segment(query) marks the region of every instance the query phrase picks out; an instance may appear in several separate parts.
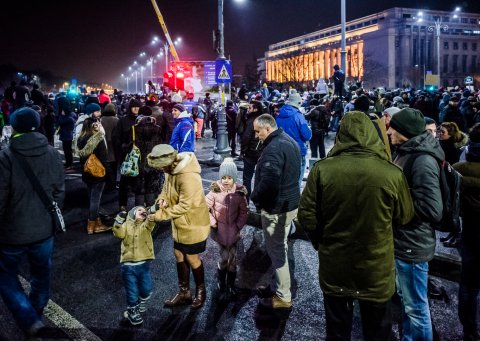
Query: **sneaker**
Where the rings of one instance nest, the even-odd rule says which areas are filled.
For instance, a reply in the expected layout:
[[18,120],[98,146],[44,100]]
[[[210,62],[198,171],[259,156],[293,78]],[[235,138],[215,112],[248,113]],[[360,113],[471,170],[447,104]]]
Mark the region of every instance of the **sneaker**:
[[143,313],[147,311],[147,309],[146,305],[147,301],[151,298],[151,293],[149,296],[145,298],[139,297],[139,302],[138,309],[140,313]]
[[129,320],[129,322],[133,325],[138,325],[143,323],[143,320],[141,315],[140,314],[138,306],[139,305],[132,307],[127,307],[127,309],[124,313],[124,317]]
[[260,300],[260,305],[266,308],[271,309],[284,309],[291,310],[292,308],[292,301],[286,302],[282,300],[275,294],[273,297],[269,298],[264,298]]

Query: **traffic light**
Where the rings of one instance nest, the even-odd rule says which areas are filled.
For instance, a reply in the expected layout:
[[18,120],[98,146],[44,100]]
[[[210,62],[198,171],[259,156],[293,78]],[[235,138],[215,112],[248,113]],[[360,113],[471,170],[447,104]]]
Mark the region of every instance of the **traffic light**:
[[174,73],[171,71],[169,71],[164,73],[163,86],[168,88],[173,89],[175,88]]
[[176,76],[175,88],[179,90],[184,90],[184,80],[185,76],[183,72],[181,71],[177,71]]

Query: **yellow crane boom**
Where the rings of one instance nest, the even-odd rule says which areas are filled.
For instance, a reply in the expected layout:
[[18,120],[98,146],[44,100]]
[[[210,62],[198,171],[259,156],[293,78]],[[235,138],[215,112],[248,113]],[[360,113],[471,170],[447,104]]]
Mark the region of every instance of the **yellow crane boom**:
[[167,42],[168,42],[170,51],[176,63],[180,61],[180,59],[174,45],[167,29],[166,24],[160,11],[155,0],[151,0],[151,2],[154,8],[157,15],[158,19],[166,38]]

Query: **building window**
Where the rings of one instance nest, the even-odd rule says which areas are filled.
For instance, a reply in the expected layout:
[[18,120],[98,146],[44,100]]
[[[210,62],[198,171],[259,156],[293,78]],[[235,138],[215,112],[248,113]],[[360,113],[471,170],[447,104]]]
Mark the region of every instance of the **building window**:
[[477,72],[477,56],[471,56],[471,72],[473,73]]
[[444,55],[443,60],[443,71],[441,72],[445,73],[448,73],[448,59],[449,55]]
[[457,72],[458,70],[458,55],[453,55],[452,66],[452,72]]
[[454,42],[453,45],[453,50],[458,50],[459,46],[458,47],[458,42]]
[[468,18],[461,18],[461,23],[468,23]]
[[462,45],[462,49],[464,50],[468,50],[468,44],[465,42],[463,42]]
[[467,72],[467,57],[469,56],[465,55],[462,55],[462,73],[466,74]]
[[476,51],[477,49],[477,43],[472,43],[472,51]]
[[450,17],[446,16],[445,15],[442,19],[442,22],[449,22],[450,21]]
[[411,14],[403,14],[403,18],[407,19],[405,18],[411,18]]
[[445,41],[447,42],[444,42],[444,49],[448,50],[449,48],[449,42]]

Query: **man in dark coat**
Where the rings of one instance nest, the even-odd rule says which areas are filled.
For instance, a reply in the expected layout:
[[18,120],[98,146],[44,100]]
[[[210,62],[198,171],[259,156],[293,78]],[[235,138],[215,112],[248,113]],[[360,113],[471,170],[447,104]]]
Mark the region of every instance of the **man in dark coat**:
[[226,118],[227,124],[228,142],[231,149],[231,156],[234,157],[239,155],[236,152],[236,123],[237,111],[232,100],[227,100],[226,105]]
[[[54,230],[52,216],[34,190],[18,159],[23,156],[49,198],[61,207],[64,200],[64,172],[60,155],[48,142],[46,137],[36,131],[40,125],[40,115],[30,108],[21,108],[11,115],[11,124],[14,131],[9,147],[0,152],[0,295],[19,326],[29,336],[36,334],[43,326],[41,318],[50,296],[50,280]],[[20,265],[23,259],[27,257],[30,268],[30,282],[32,283],[30,295],[26,295],[18,278]]]
[[255,119],[263,114],[263,106],[261,102],[257,101],[252,101],[248,107],[247,118],[245,125],[244,131],[241,138],[241,155],[243,159],[244,168],[243,173],[243,184],[247,190],[247,204],[251,195],[252,181],[256,165],[261,153],[262,147],[260,141],[256,136],[253,125]]
[[260,301],[261,305],[270,309],[292,309],[290,272],[287,254],[288,250],[287,237],[290,230],[292,220],[296,217],[300,194],[298,180],[300,175],[301,155],[297,142],[277,126],[275,119],[269,114],[263,114],[254,120],[254,131],[259,140],[265,145],[258,162],[255,174],[255,187],[251,198],[257,208],[261,210],[261,220],[264,233],[267,252],[271,260],[274,271],[274,277],[271,282],[270,288],[261,293],[266,296]]
[[442,196],[440,186],[440,163],[445,159],[445,155],[439,143],[430,133],[425,130],[425,122],[423,114],[418,110],[410,108],[404,108],[394,115],[390,122],[390,127],[387,132],[393,145],[397,145],[397,152],[394,163],[403,168],[408,181],[414,205],[415,215],[414,219],[407,224],[394,230],[395,262],[397,274],[396,280],[397,292],[402,299],[403,319],[403,339],[422,340],[432,340],[433,336],[427,292],[428,268],[428,263],[434,256],[436,240],[435,233],[432,224],[437,223],[441,220],[443,212]]
[[391,333],[391,299],[395,290],[395,279],[393,233],[394,229],[409,222],[413,216],[413,206],[407,182],[401,170],[392,163],[374,124],[363,112],[351,111],[346,114],[342,120],[337,137],[337,142],[326,159],[316,163],[310,173],[300,201],[298,216],[300,223],[308,234],[319,257],[319,277],[324,299],[327,339],[347,340],[351,338],[353,307],[353,301],[358,299],[363,325],[363,332],[365,340],[388,340]]

